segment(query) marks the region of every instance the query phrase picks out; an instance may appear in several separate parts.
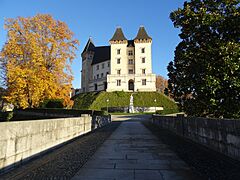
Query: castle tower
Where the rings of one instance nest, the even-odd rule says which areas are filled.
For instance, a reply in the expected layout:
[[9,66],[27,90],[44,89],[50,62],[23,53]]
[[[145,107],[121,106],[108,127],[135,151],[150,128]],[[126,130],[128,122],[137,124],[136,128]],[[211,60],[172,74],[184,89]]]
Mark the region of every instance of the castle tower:
[[126,75],[128,70],[127,51],[127,47],[128,41],[126,37],[125,37],[121,28],[122,27],[117,27],[117,28],[113,36],[109,41],[111,48],[111,65],[110,74],[107,78],[108,84],[108,90],[110,89],[114,89],[120,91],[127,89],[126,77],[123,75]]
[[89,88],[90,82],[92,79],[92,69],[91,65],[93,60],[94,54],[95,45],[94,44],[91,38],[92,37],[90,37],[81,55],[82,59],[82,63],[81,80],[81,86],[82,92],[89,92]]
[[152,39],[147,33],[144,27],[140,25],[137,35],[134,39],[135,53],[135,83],[136,89],[134,90],[147,91],[154,91],[156,90],[155,85],[156,78],[155,74],[152,74],[152,55],[151,51]]
[[144,68],[145,70],[145,74],[151,74],[152,72],[152,61],[151,52],[152,38],[149,36],[148,35],[144,27],[142,26],[141,26],[138,31],[137,35],[134,39],[135,51],[135,60],[136,58],[135,67],[135,73],[138,74],[144,74],[143,71]]
[[120,74],[126,74],[127,63],[126,58],[126,53],[127,42],[128,42],[126,37],[125,37],[121,28],[122,27],[118,27],[115,32],[113,36],[109,41],[109,42],[111,46],[111,70],[110,74],[118,74],[120,69]]

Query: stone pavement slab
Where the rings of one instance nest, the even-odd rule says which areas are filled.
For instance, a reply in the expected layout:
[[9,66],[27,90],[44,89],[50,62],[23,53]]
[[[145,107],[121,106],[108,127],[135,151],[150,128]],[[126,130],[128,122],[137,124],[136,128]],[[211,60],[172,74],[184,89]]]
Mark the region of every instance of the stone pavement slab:
[[191,170],[186,163],[179,159],[177,155],[172,151],[156,137],[139,121],[123,121],[119,127],[115,131],[103,144],[85,165],[80,170],[73,178],[74,180],[83,179],[95,179],[134,180],[134,179],[141,180],[172,180],[179,179],[190,180],[192,179],[197,180],[198,178]]

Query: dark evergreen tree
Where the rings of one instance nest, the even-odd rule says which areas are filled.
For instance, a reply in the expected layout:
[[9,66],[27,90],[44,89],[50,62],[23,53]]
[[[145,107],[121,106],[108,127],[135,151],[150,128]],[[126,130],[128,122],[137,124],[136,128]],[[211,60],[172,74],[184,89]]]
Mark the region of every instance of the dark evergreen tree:
[[179,35],[182,40],[176,47],[174,61],[169,63],[168,67],[169,83],[169,89],[174,96],[176,101],[180,103],[187,114],[193,116],[215,117],[236,118],[240,118],[240,30],[240,0],[192,0],[189,2],[185,2],[183,7],[171,13],[170,17],[176,27],[182,29]]

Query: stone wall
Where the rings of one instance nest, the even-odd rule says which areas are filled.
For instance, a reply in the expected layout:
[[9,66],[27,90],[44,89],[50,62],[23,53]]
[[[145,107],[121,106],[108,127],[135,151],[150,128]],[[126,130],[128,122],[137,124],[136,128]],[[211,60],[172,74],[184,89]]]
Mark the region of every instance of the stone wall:
[[49,118],[56,117],[60,118],[67,117],[78,117],[82,115],[80,114],[98,115],[102,115],[102,111],[90,110],[86,110],[68,109],[54,109],[48,108],[44,109],[27,109],[29,108],[22,110],[14,110],[14,113],[18,115],[29,116],[37,116]]
[[8,169],[16,165],[20,164],[23,160],[27,160],[44,151],[54,147],[83,134],[90,132],[90,131],[103,126],[111,122],[111,116],[96,116],[92,117],[88,115],[82,115],[82,117],[73,117],[53,119],[35,120],[24,121],[8,122],[4,122],[0,123],[0,130],[1,134],[0,139],[0,172]]
[[173,117],[153,115],[153,123],[157,125],[161,128],[167,129],[173,132],[186,138],[190,139],[195,142],[203,145],[214,150],[224,154],[234,159],[240,160],[240,120],[221,119],[199,118],[192,118],[181,116]]

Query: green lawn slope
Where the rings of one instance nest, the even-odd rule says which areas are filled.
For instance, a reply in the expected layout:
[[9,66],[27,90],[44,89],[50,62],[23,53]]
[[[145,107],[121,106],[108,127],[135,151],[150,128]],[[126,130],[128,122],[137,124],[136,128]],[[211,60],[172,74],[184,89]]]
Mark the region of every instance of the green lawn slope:
[[[109,107],[128,107],[129,105],[130,98],[131,94],[133,94],[134,100],[134,106],[137,107],[152,107],[156,106],[159,107],[163,107],[165,111],[166,110],[176,112],[178,111],[178,108],[175,102],[163,94],[158,92],[135,92],[133,93],[120,91],[112,92],[108,92],[102,91],[102,92],[95,93],[97,92],[85,93],[81,94],[74,98],[74,104],[73,108],[76,109],[86,109],[97,110],[101,110],[101,108],[107,107],[107,99],[109,99],[108,106]],[[154,101],[156,98],[156,104]]]

